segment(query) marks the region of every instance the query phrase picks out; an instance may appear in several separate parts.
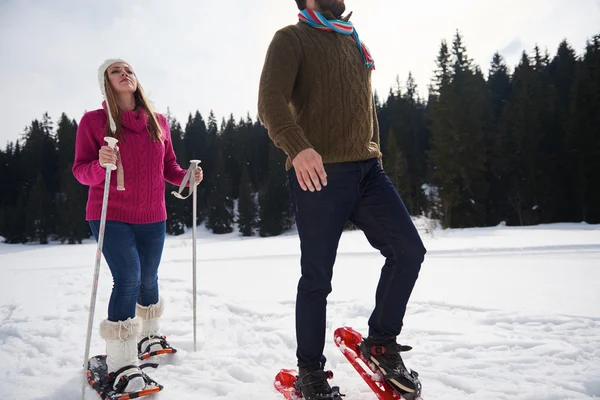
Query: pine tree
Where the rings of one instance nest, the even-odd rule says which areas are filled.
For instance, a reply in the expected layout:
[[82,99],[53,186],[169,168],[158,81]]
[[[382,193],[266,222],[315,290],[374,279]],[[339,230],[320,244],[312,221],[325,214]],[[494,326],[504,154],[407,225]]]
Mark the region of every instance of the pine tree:
[[431,134],[431,148],[428,154],[431,171],[431,181],[433,185],[432,191],[437,194],[435,199],[430,198],[439,202],[430,204],[434,212],[431,216],[442,221],[444,227],[450,226],[453,206],[458,196],[456,188],[453,184],[454,180],[453,176],[448,173],[452,170],[445,168],[452,166],[447,164],[455,159],[454,150],[451,139],[453,135],[449,130],[451,127],[448,123],[452,111],[451,107],[453,103],[451,87],[450,54],[446,41],[442,40],[436,62],[435,78],[430,88],[430,94],[428,104],[428,111],[429,127]]
[[[193,117],[190,113],[183,137],[183,145],[185,149],[185,156],[177,159],[182,168],[187,169],[190,164],[190,160],[197,159],[203,161],[208,152],[208,140],[209,142],[207,127],[205,122],[198,110]],[[198,187],[197,206],[197,224],[202,222],[207,211],[207,199],[208,195],[206,186],[202,185]],[[187,226],[192,226],[192,214],[191,211],[187,217]]]
[[404,203],[408,202],[407,196],[404,195],[410,192],[411,188],[408,173],[408,167],[403,152],[398,147],[394,132],[393,131],[388,134],[388,145],[387,150],[384,154],[385,160],[385,169],[387,174],[398,192],[403,197]]
[[57,135],[58,161],[58,170],[60,173],[60,189],[57,198],[57,207],[58,221],[55,227],[58,239],[63,243],[66,242],[70,244],[81,243],[83,239],[88,238],[90,234],[89,226],[85,218],[85,211],[87,199],[87,187],[79,183],[74,177],[72,171],[75,149],[75,142],[77,131],[77,124],[74,120],[70,120],[63,112],[58,124]]
[[452,78],[451,69],[451,55],[446,41],[442,39],[439,52],[436,60],[436,64],[437,68],[434,75],[435,75],[434,82],[432,86],[432,91],[435,96],[440,96],[443,90],[449,87]]
[[20,144],[18,140],[14,145],[11,143],[7,146],[5,155],[7,163],[4,172],[1,176],[2,182],[2,191],[0,191],[0,196],[2,199],[2,225],[0,225],[0,234],[7,243],[23,243],[27,242],[24,230],[25,224],[25,198],[24,193],[25,189],[24,180],[25,172],[23,167],[22,152]]
[[397,124],[392,124],[397,133],[399,151],[404,161],[407,187],[403,190],[403,198],[411,215],[419,215],[427,209],[427,202],[423,187],[426,181],[427,167],[427,153],[429,145],[429,134],[425,112],[426,108],[422,101],[417,95],[417,86],[410,72],[409,74],[405,92],[398,101],[399,109]]
[[254,173],[249,175],[256,189],[262,188],[268,180],[269,172],[269,159],[271,140],[268,135],[268,131],[261,123],[258,117],[257,117],[252,128],[252,136],[254,139],[254,150],[255,154],[254,158],[254,162],[252,162]]
[[6,211],[10,205],[11,195],[9,192],[10,188],[11,190],[9,172],[11,157],[11,147],[9,144],[5,152],[0,149],[0,187],[3,189],[0,192],[0,237],[4,236],[7,229],[7,216]]
[[412,75],[412,72],[409,72],[406,85],[406,91],[403,96],[403,98],[407,100],[409,103],[414,105],[417,101],[417,85]]
[[209,194],[208,201],[208,215],[206,223],[206,227],[216,234],[224,234],[233,232],[233,222],[234,218],[233,207],[233,199],[228,195],[231,193],[230,184],[230,180],[225,171],[225,166],[224,155],[220,149],[217,154],[217,168],[215,178],[213,191]]
[[[172,191],[178,191],[179,188],[165,182],[165,193],[167,217],[166,226],[166,233],[173,235],[180,235],[185,232],[186,222],[190,220],[190,216],[192,216],[192,206],[193,196],[185,200],[181,200],[172,195]],[[169,122],[172,145],[178,162],[185,170],[187,166],[181,162],[186,159],[183,140],[183,132],[180,123],[168,113],[167,116]],[[201,185],[196,189],[200,192]],[[185,193],[188,193],[186,188]]]
[[[391,105],[395,100],[395,96],[390,89],[387,100],[381,106],[377,107],[377,102],[376,107],[379,128],[380,142],[380,150],[383,152],[388,146],[388,134],[391,128],[391,123],[393,119],[394,115],[393,111],[389,110],[393,107]],[[385,164],[385,157],[383,160]]]
[[448,57],[448,48],[443,41],[438,58],[438,70],[436,74],[434,101],[431,110],[431,134],[432,148],[429,154],[434,167],[433,178],[441,202],[442,224],[446,227],[461,227],[480,226],[485,223],[485,215],[488,192],[485,175],[486,152],[484,138],[489,127],[485,80],[479,70],[472,67],[472,62],[468,57],[461,37],[457,32],[452,47],[452,57]]
[[9,201],[10,199],[8,191],[9,189],[9,175],[10,159],[10,148],[8,145],[6,153],[0,149],[0,186],[3,189],[0,193],[0,237],[5,236],[8,226],[7,219],[8,215],[7,215],[6,211],[9,207]]
[[23,155],[24,179],[21,195],[26,207],[25,234],[27,240],[47,243],[49,238],[53,233],[56,222],[56,194],[58,190],[58,165],[55,140],[52,134],[52,124],[48,115],[44,114],[42,121],[34,120],[25,135],[25,144],[23,148]]
[[575,218],[580,221],[585,221],[589,223],[600,223],[600,188],[597,182],[598,171],[600,171],[600,112],[600,55],[600,35],[596,35],[586,44],[586,51],[576,70],[572,93],[572,99],[569,116],[569,128],[567,134],[568,164],[569,176],[573,183],[573,196],[576,202],[576,211]]
[[259,233],[261,237],[277,236],[289,229],[292,225],[292,217],[289,193],[287,182],[287,176],[285,172],[285,162],[286,158],[283,152],[271,143],[269,145],[269,170],[268,181],[259,193]]
[[239,232],[244,236],[254,236],[254,229],[257,223],[257,206],[255,202],[255,197],[252,188],[247,169],[245,166],[242,171],[242,174],[239,192],[238,207],[238,216],[237,220]]
[[527,54],[524,51],[521,61],[514,71],[512,97],[507,105],[502,124],[507,143],[506,164],[508,168],[508,185],[507,196],[511,212],[508,217],[508,224],[527,225],[534,224],[539,221],[537,191],[535,178],[536,174],[536,155],[539,144],[540,122],[540,107],[538,86],[536,84],[535,70]]
[[548,223],[555,222],[560,204],[558,199],[563,197],[562,177],[561,156],[564,139],[564,133],[560,128],[560,120],[556,111],[557,101],[556,91],[549,71],[550,57],[547,53],[542,54],[537,45],[534,50],[535,92],[536,97],[533,101],[537,103],[538,113],[538,130],[536,134],[538,146],[534,155],[536,162],[535,178],[537,203],[536,208],[538,223]]
[[495,53],[492,60],[488,77],[488,86],[490,93],[490,99],[492,107],[494,123],[498,124],[502,116],[506,104],[511,95],[511,80],[509,70],[503,57],[499,53]]
[[508,196],[508,172],[509,166],[506,158],[508,149],[506,137],[502,134],[505,132],[501,127],[502,118],[511,95],[511,79],[507,65],[499,53],[495,53],[490,68],[487,84],[490,96],[491,118],[492,125],[486,140],[486,147],[488,151],[487,174],[487,179],[490,185],[490,198],[488,204],[488,213],[487,224],[496,225],[506,218],[509,209]]
[[209,198],[215,190],[215,183],[217,180],[217,154],[219,153],[218,132],[218,127],[216,118],[212,110],[208,116],[207,131],[207,138],[205,151],[203,156],[201,166],[204,172],[204,178],[202,183],[198,188],[199,204],[202,204],[205,209],[203,213],[207,214],[210,200]]
[[223,120],[221,133],[220,134],[220,144],[223,151],[225,170],[225,172],[230,180],[230,193],[226,194],[233,199],[237,199],[239,196],[238,192],[240,185],[241,169],[238,160],[242,160],[243,150],[239,137],[238,127],[232,114],[227,121]]
[[51,204],[48,195],[49,190],[41,173],[39,173],[30,192],[29,192],[26,206],[27,212],[25,223],[25,234],[28,241],[38,242],[41,244],[47,244],[50,236],[52,232],[52,228],[49,217],[47,214],[51,208]]
[[208,135],[207,128],[204,119],[198,110],[193,116],[189,115],[184,134],[183,139],[187,157],[186,159],[181,160],[182,164],[187,166],[189,164],[189,160],[196,159],[202,159],[206,148],[207,137]]
[[555,122],[551,127],[555,137],[554,150],[556,154],[555,165],[553,169],[553,187],[554,193],[550,194],[556,199],[556,211],[552,221],[563,221],[576,222],[578,218],[576,214],[577,207],[576,196],[573,196],[575,189],[569,173],[570,168],[568,143],[569,119],[569,112],[571,105],[571,100],[577,67],[577,56],[565,39],[559,46],[556,55],[549,64],[548,68],[556,94],[554,107],[555,113]]

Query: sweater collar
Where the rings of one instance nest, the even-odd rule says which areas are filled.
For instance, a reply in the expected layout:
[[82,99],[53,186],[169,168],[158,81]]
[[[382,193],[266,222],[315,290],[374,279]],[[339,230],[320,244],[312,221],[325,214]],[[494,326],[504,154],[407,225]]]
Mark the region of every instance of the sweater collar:
[[[122,126],[136,133],[142,133],[147,131],[148,121],[148,116],[146,112],[138,106],[137,109],[132,111],[127,111],[119,110],[119,116]],[[107,112],[107,108],[105,100],[103,101],[102,104],[104,111]]]

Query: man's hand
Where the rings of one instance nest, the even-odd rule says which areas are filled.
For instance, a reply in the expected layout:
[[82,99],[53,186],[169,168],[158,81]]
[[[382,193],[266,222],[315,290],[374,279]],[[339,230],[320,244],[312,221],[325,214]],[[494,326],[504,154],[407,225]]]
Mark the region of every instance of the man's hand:
[[321,156],[313,149],[308,148],[302,151],[293,159],[292,163],[295,169],[298,181],[302,190],[314,192],[315,190],[320,191],[322,187],[327,185],[327,176],[323,164]]

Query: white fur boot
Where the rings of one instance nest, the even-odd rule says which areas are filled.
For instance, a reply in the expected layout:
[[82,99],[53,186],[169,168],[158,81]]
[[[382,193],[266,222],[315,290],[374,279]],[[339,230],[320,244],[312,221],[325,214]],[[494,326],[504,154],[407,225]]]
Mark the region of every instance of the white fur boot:
[[140,343],[139,350],[144,353],[148,353],[165,349],[164,348],[164,339],[160,332],[160,318],[163,314],[164,310],[164,299],[160,297],[158,303],[148,306],[136,305],[136,315],[141,319],[142,323],[141,332],[139,336]]
[[[102,321],[100,325],[100,335],[106,341],[107,367],[109,374],[125,369],[116,375],[113,388],[121,393],[128,393],[143,390],[146,386],[144,378],[140,376],[132,377],[135,374],[141,374],[139,367],[137,345],[137,338],[141,330],[142,321],[138,318],[130,318],[125,321],[121,321],[115,322],[107,320]],[[118,384],[122,381],[122,377],[126,378],[130,377],[127,385],[119,391]]]

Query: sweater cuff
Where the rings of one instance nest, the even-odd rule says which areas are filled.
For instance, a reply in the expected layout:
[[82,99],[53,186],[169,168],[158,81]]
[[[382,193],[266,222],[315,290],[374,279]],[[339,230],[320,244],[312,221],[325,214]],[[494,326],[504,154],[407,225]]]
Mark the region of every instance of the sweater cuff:
[[106,176],[106,169],[100,165],[100,163],[98,159],[93,165],[93,172],[95,179],[101,183],[104,183]]
[[284,150],[285,153],[287,154],[292,162],[297,155],[297,154],[304,150],[310,148],[314,148],[302,132],[301,129],[294,129],[286,132],[280,133],[277,137],[276,145]]

